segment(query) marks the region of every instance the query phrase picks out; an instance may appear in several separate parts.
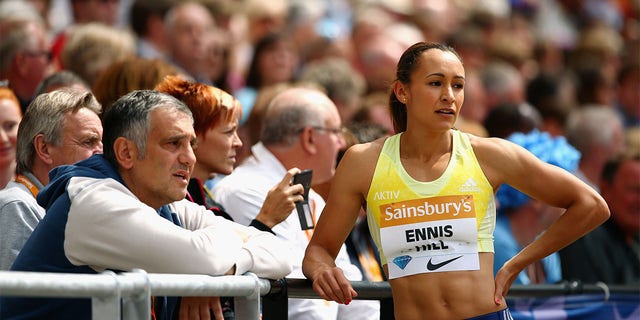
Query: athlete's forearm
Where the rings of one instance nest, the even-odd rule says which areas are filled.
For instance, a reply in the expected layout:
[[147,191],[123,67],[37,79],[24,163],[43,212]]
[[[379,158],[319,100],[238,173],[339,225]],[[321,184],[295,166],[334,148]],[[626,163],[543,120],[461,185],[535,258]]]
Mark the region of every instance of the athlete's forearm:
[[576,202],[568,208],[566,212],[533,242],[522,250],[517,256],[511,259],[511,264],[521,270],[530,264],[543,258],[554,252],[558,251],[575,241],[594,229],[608,219],[610,213],[605,201],[598,195],[594,193],[585,195],[580,201]]
[[335,267],[335,259],[331,257],[327,250],[319,245],[310,243],[307,248],[305,254],[302,265],[303,273],[309,280],[314,280],[314,274],[320,270]]

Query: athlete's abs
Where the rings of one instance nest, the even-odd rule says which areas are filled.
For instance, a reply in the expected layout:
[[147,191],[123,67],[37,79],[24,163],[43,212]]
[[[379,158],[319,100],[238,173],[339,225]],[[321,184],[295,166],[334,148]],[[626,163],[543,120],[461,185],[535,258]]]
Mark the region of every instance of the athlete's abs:
[[395,317],[399,320],[428,319],[462,319],[505,309],[506,305],[503,300],[501,305],[496,305],[493,300],[494,293],[493,258],[493,253],[480,253],[480,270],[472,271],[463,271],[426,273],[393,279],[389,281],[393,292]]

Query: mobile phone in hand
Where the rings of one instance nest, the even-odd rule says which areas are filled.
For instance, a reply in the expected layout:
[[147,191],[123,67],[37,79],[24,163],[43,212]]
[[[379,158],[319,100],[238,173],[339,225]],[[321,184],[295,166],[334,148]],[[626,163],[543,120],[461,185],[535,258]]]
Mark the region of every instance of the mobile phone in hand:
[[300,172],[293,177],[293,184],[301,184],[304,189],[303,196],[303,200],[296,202],[296,208],[300,222],[302,230],[313,229],[315,223],[312,215],[311,210],[309,203],[309,192],[311,183],[312,175],[312,170],[308,169]]

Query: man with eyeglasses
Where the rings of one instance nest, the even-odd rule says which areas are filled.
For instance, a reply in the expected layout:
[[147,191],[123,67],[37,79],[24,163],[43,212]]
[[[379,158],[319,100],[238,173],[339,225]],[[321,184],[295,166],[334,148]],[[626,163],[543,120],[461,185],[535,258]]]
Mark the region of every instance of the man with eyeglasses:
[[52,72],[50,52],[46,36],[46,30],[42,21],[34,19],[20,20],[11,21],[3,21],[0,25],[0,79],[4,79],[8,80],[8,87],[12,89],[20,101],[23,114],[32,99],[39,83]]
[[[236,222],[247,225],[257,216],[270,189],[274,184],[279,183],[289,169],[296,167],[302,170],[309,169],[313,170],[311,186],[326,182],[334,176],[338,152],[346,145],[342,133],[341,121],[337,108],[327,95],[315,89],[294,87],[285,90],[277,95],[271,102],[265,114],[260,141],[251,148],[252,154],[229,175],[221,179],[214,187],[213,194],[217,201],[223,205]],[[327,302],[320,299],[289,299],[288,319],[379,319],[379,303],[375,301],[358,300],[346,305],[339,305],[334,302]],[[290,278],[304,278],[301,268],[302,258],[314,229],[303,230],[295,209],[280,216],[274,216],[268,221],[262,221],[278,237],[285,240],[292,249],[294,265]],[[346,249],[343,245],[338,255],[337,264],[344,268],[347,278],[353,281],[362,281],[362,275],[358,268],[350,262]],[[320,195],[311,189],[308,197],[312,216],[317,221],[325,203]]]

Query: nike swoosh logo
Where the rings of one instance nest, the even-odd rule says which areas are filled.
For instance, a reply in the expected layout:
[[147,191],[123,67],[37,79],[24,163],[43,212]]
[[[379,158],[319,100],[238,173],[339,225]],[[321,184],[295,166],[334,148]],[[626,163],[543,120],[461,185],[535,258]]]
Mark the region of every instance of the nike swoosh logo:
[[431,257],[427,264],[427,269],[430,271],[434,271],[456,260],[462,257],[462,255],[436,264],[432,264],[432,260]]

